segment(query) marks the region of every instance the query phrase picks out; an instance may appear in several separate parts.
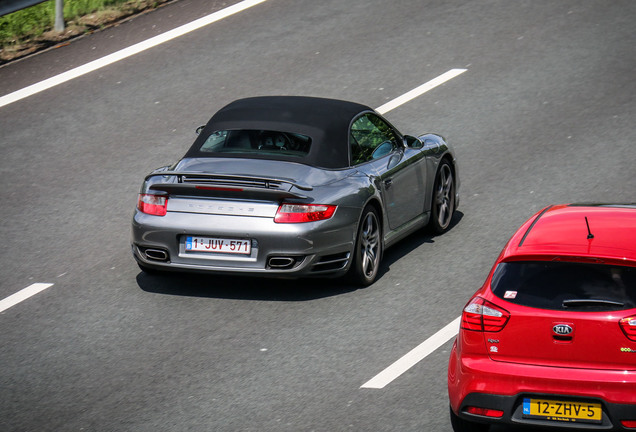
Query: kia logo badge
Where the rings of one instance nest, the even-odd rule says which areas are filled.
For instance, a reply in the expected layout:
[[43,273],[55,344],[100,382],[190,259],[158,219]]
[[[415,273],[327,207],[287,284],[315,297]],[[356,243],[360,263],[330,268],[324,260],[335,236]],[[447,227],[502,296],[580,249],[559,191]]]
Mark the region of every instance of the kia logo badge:
[[553,332],[557,335],[569,335],[573,332],[573,328],[571,326],[564,324],[558,324],[553,326]]

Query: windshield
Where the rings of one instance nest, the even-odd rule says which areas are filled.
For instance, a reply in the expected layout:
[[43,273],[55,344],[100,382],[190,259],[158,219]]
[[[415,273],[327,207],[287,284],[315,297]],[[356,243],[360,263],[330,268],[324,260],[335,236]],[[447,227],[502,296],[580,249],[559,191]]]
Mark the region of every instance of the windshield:
[[247,156],[252,155],[272,155],[304,157],[308,154],[311,146],[311,138],[301,134],[264,130],[224,130],[213,132],[206,140],[201,147],[200,151],[206,153],[225,153],[242,154]]
[[491,282],[491,289],[495,295],[512,303],[544,309],[584,311],[606,311],[636,308],[636,268],[610,265],[569,262],[539,261],[525,261],[523,262],[505,262],[498,265]]

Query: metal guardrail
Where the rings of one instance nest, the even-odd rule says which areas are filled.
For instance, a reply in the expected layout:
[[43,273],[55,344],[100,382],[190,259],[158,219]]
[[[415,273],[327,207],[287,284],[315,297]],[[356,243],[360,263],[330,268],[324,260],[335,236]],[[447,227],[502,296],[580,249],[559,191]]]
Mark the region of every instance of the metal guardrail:
[[[48,0],[0,0],[0,17],[41,3]],[[55,0],[55,15],[54,30],[58,32],[64,31],[65,27],[63,12],[63,4],[64,0]]]

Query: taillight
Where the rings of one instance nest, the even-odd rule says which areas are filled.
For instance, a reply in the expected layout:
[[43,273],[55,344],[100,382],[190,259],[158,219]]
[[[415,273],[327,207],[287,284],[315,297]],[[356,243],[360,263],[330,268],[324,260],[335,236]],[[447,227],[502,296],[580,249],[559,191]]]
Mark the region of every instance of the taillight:
[[623,427],[628,428],[636,428],[636,420],[621,420],[621,423]]
[[497,332],[503,329],[507,322],[510,316],[509,312],[480,297],[474,297],[463,310],[462,317],[461,327],[467,330]]
[[628,338],[633,341],[636,341],[636,315],[634,316],[624,318],[619,321],[621,328],[627,337]]
[[504,412],[500,410],[491,409],[478,407],[468,406],[465,411],[468,413],[482,416],[499,418],[503,416]]
[[167,212],[167,204],[168,200],[167,196],[147,194],[139,194],[138,202],[137,207],[142,213],[159,216],[164,216]]
[[329,219],[333,216],[337,206],[333,205],[311,204],[282,204],[279,207],[275,216],[274,221],[278,223],[298,223],[311,222]]

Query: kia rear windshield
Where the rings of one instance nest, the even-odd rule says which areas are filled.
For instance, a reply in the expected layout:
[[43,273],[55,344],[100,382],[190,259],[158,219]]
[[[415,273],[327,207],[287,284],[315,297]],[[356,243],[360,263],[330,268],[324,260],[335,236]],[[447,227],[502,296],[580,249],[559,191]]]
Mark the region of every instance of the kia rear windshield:
[[200,148],[200,152],[210,153],[241,154],[249,157],[249,155],[272,155],[298,157],[303,157],[308,154],[311,146],[311,138],[301,134],[264,130],[225,130],[214,132],[209,136]]
[[491,289],[495,295],[510,302],[521,305],[544,309],[579,311],[609,311],[636,308],[636,268],[610,265],[568,262],[533,261],[531,262],[505,262],[498,265],[491,282]]

